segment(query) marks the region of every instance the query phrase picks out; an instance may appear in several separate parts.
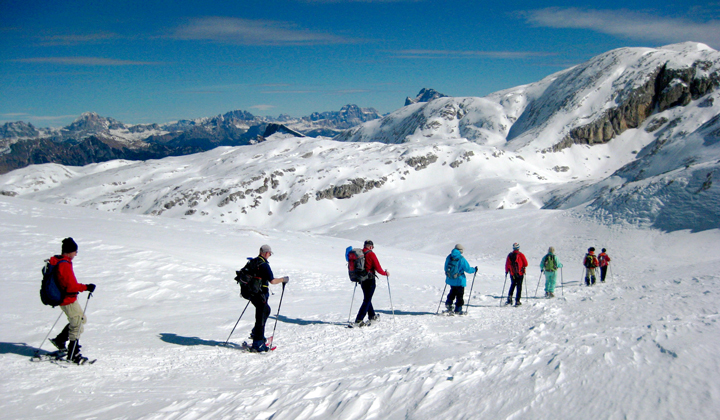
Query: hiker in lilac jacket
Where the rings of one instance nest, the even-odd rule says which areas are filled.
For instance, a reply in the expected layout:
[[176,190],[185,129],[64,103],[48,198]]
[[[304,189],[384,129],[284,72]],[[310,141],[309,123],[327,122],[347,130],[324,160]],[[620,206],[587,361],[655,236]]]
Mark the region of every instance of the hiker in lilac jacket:
[[446,284],[450,286],[450,291],[446,300],[446,306],[447,312],[453,312],[453,300],[455,300],[454,314],[461,314],[464,303],[464,289],[466,286],[466,278],[465,273],[475,273],[478,267],[472,268],[467,261],[462,255],[464,249],[461,244],[457,244],[445,261]]

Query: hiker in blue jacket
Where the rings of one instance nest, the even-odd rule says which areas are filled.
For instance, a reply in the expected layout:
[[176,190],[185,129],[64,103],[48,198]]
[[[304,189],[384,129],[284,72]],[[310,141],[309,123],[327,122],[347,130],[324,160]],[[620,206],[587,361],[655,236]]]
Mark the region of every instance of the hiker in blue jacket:
[[457,244],[450,254],[446,259],[445,264],[446,284],[451,287],[446,300],[446,308],[448,313],[453,313],[453,300],[455,300],[454,314],[462,314],[462,307],[464,304],[464,289],[466,286],[466,278],[465,273],[476,273],[477,267],[472,268],[462,254],[464,250],[462,244]]

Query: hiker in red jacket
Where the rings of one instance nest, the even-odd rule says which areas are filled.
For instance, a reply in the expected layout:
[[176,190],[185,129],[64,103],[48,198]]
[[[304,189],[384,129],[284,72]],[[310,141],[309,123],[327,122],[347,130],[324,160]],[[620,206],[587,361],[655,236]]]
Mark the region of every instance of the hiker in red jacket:
[[607,274],[609,263],[611,259],[606,252],[606,248],[602,248],[602,250],[598,257],[599,266],[601,274],[601,282],[605,283],[605,279]]
[[[361,286],[363,293],[363,301],[358,312],[354,325],[358,327],[369,325],[371,321],[379,319],[379,316],[375,312],[371,301],[376,287],[376,273],[387,276],[389,276],[389,272],[383,269],[373,251],[374,245],[371,240],[365,240],[363,252],[365,256],[365,266],[369,276],[367,280],[361,282]],[[363,321],[366,315],[368,315],[368,322]]]
[[[62,240],[62,255],[50,257],[50,265],[57,265],[57,280],[64,297],[60,307],[67,317],[68,323],[59,335],[49,341],[60,351],[68,350],[67,359],[77,363],[82,363],[84,358],[80,353],[79,339],[87,319],[81,306],[77,301],[77,295],[82,291],[94,292],[96,285],[78,283],[73,271],[72,260],[77,256],[78,246],[71,237]],[[68,347],[66,349],[66,343],[69,339]]]
[[517,289],[516,295],[515,306],[520,306],[521,304],[522,285],[526,269],[528,265],[526,257],[519,250],[519,243],[513,243],[513,252],[507,255],[505,270],[507,275],[509,273],[511,277],[511,283],[508,298],[506,302],[506,306],[512,304],[512,298],[514,289]]

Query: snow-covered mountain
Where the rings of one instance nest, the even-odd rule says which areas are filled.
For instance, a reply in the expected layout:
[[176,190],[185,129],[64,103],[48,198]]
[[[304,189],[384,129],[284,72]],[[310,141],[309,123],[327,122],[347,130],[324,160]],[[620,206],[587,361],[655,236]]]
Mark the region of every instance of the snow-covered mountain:
[[[299,229],[320,228],[312,214],[323,214],[323,225],[353,224],[358,216],[378,221],[428,214],[493,209],[538,208],[579,208],[587,205],[594,216],[606,222],[621,221],[669,230],[688,229],[702,230],[720,227],[720,191],[712,176],[720,164],[718,78],[720,53],[700,44],[689,43],[657,49],[633,48],[612,51],[534,84],[499,92],[484,98],[441,98],[405,107],[385,117],[349,130],[335,140],[297,137],[279,132],[257,145],[212,150],[201,154],[141,162],[117,161],[78,168],[53,165],[27,167],[0,177],[1,193],[42,201],[117,211],[258,226]],[[603,126],[605,120],[614,136],[600,139],[588,127]],[[632,116],[645,115],[629,125]]]

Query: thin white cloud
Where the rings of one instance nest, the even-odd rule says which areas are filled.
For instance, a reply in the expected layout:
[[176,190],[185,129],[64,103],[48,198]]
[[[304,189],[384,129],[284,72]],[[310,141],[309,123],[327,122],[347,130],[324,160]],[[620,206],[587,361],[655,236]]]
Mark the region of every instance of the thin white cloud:
[[40,44],[45,46],[62,45],[71,45],[88,44],[99,43],[110,40],[121,39],[120,35],[112,33],[97,33],[95,34],[91,34],[79,35],[75,34],[67,35],[60,35],[44,36],[39,39],[41,39]]
[[15,62],[37,64],[52,64],[65,65],[88,66],[127,66],[150,65],[159,65],[164,63],[156,62],[149,62],[129,60],[122,60],[93,57],[36,57],[34,58],[15,59],[10,61]]
[[412,3],[422,2],[426,0],[304,0],[304,2],[309,3],[399,3],[403,2]]
[[520,12],[519,13],[528,23],[540,27],[586,29],[615,36],[632,39],[665,43],[671,43],[689,41],[703,42],[715,46],[720,46],[720,21],[712,20],[705,22],[699,22],[684,18],[663,17],[647,13],[624,10],[599,10],[575,8],[547,8]]
[[250,109],[256,109],[262,111],[266,111],[274,108],[276,107],[272,105],[258,104],[260,105],[256,105],[250,106]]
[[507,59],[521,59],[552,56],[556,54],[552,53],[537,52],[523,51],[467,51],[445,50],[435,50],[409,49],[405,50],[392,51],[398,58],[411,59],[437,59],[460,58],[484,58]]
[[169,37],[173,39],[207,41],[226,44],[249,45],[323,45],[349,43],[353,41],[335,35],[301,29],[292,23],[274,21],[221,17],[205,17],[193,19],[186,24],[177,28]]

